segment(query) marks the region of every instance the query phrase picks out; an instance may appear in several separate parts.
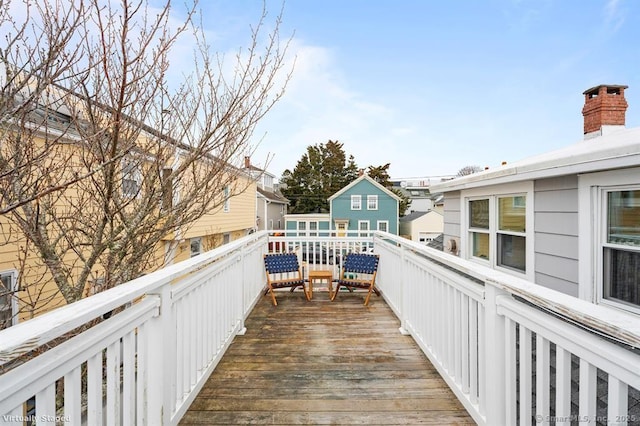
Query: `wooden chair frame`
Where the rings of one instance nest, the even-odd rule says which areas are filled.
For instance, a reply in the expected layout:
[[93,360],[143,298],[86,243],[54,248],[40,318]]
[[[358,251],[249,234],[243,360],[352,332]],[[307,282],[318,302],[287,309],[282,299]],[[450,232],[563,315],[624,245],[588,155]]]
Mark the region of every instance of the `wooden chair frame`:
[[362,253],[348,253],[344,260],[340,275],[338,279],[336,288],[331,298],[333,302],[341,286],[348,288],[351,292],[353,288],[360,288],[367,289],[368,293],[365,299],[364,306],[368,305],[370,297],[372,292],[379,296],[380,292],[375,286],[375,281],[379,260],[379,255],[366,254]]
[[307,300],[311,300],[309,292],[306,286],[298,260],[296,253],[275,253],[273,254],[265,254],[264,257],[265,270],[267,279],[267,288],[264,294],[270,293],[274,307],[277,306],[277,302],[274,289],[291,287],[291,293],[298,287],[302,287],[304,293]]

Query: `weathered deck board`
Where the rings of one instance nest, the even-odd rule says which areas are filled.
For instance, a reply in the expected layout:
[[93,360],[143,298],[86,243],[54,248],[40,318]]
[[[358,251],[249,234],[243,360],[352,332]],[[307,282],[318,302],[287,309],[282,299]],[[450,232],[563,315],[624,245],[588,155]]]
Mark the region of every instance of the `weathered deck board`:
[[264,297],[246,321],[247,332],[245,336],[237,336],[222,360],[182,420],[181,424],[408,424],[475,424],[412,339],[398,333],[399,322],[382,298],[373,296],[368,307],[363,306],[363,297],[359,294],[341,294],[335,302],[329,302],[327,293],[315,292],[312,302],[307,302],[301,292],[278,292],[278,307],[273,307],[268,296]]

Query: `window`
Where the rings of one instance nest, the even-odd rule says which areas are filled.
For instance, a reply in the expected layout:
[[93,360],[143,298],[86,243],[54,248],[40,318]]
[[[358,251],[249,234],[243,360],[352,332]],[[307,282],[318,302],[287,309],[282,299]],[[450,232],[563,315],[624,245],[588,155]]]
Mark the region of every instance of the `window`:
[[123,196],[131,198],[138,197],[141,185],[141,172],[138,164],[131,159],[122,159],[122,190]]
[[367,198],[367,209],[370,210],[378,210],[378,195],[368,195]]
[[361,210],[361,195],[352,195],[351,198],[351,210]]
[[225,212],[229,212],[230,210],[230,191],[229,186],[225,186],[223,190],[223,196],[224,200],[223,211]]
[[497,261],[497,265],[523,272],[526,270],[526,214],[525,216],[526,205],[525,196],[508,196],[506,197],[498,197]]
[[579,207],[579,297],[586,300],[640,314],[640,178],[640,168],[625,169],[585,174],[578,177]]
[[[486,188],[480,188],[466,191],[462,194],[466,202],[463,209],[466,219],[463,224],[467,231],[463,235],[463,250],[462,255],[469,259],[475,260],[493,268],[501,269],[507,272],[514,272],[519,275],[526,274],[528,279],[533,279],[533,267],[529,267],[533,260],[533,248],[531,235],[533,231],[526,226],[532,223],[533,206],[526,202],[534,187],[530,182],[526,184],[513,184],[492,188],[493,195],[482,195],[487,192]],[[518,189],[523,192],[511,192]]]
[[199,237],[195,238],[190,239],[190,247],[191,257],[194,257],[201,254],[202,250],[202,239]]
[[606,212],[603,241],[602,245],[603,291],[602,298],[640,309],[640,188],[629,190],[606,190],[603,198],[606,203]]
[[230,233],[227,233],[223,234],[223,244],[227,244],[230,243],[231,239],[231,237]]
[[378,221],[377,224],[377,230],[384,232],[388,232],[388,221]]
[[471,248],[471,256],[482,259],[489,260],[490,256],[489,247],[489,199],[481,199],[469,201],[469,225]]
[[307,223],[305,222],[298,222],[298,236],[306,236],[306,227]]
[[17,290],[17,285],[16,274],[13,272],[4,272],[0,274],[0,330],[7,328],[17,323],[17,314],[18,308],[17,299],[14,294]]
[[309,236],[317,236],[318,234],[317,232],[318,228],[318,222],[312,221],[313,222],[309,222]]
[[359,236],[364,237],[370,236],[369,235],[369,221],[358,221],[358,224]]

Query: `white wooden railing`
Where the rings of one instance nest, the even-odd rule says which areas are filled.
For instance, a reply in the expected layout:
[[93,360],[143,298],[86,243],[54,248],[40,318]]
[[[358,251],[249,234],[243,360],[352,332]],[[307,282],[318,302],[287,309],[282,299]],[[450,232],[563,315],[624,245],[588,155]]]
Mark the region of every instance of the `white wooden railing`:
[[[373,247],[381,257],[377,283],[387,302],[401,320],[401,331],[413,337],[478,424],[488,425],[573,424],[595,424],[640,425],[639,407],[629,410],[628,397],[630,392],[637,395],[640,385],[640,320],[632,315],[590,303],[391,235],[376,234]],[[572,411],[572,372],[578,376],[578,408]],[[598,380],[607,380],[607,391],[598,389]],[[597,398],[603,400],[607,410],[597,410]]]
[[[267,235],[263,233],[251,236],[43,315],[0,332],[0,366],[5,368],[21,356],[27,356],[33,350],[92,322],[115,309],[117,313],[0,376],[0,424],[19,425],[31,422],[38,424],[98,425],[139,424],[157,425],[178,423],[235,336],[244,331],[244,320],[261,295],[264,287],[262,256],[267,247]],[[34,404],[35,412],[27,411],[27,407]]]
[[[596,398],[603,398],[597,381],[607,380],[606,400],[608,424],[639,424],[627,402],[628,395],[640,387],[640,354],[632,349],[640,347],[640,322],[633,316],[582,301],[386,233],[375,233],[370,236],[270,236],[261,232],[0,332],[0,366],[7,366],[11,361],[116,309],[116,314],[0,376],[0,423],[23,424],[27,402],[35,401],[35,415],[31,418],[41,424],[84,424],[177,424],[236,334],[243,332],[244,321],[264,289],[263,252],[295,250],[306,258],[307,268],[338,268],[347,251],[373,251],[381,255],[377,285],[400,320],[400,331],[413,337],[479,425],[606,423],[596,408]],[[572,372],[579,377],[579,409],[571,411]]]

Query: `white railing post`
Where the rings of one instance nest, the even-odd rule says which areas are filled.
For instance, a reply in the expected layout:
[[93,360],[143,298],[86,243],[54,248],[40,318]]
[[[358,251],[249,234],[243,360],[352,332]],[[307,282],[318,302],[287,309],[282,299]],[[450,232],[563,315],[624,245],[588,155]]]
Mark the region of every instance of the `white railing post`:
[[176,401],[176,327],[174,319],[170,284],[166,284],[148,296],[155,296],[160,298],[159,315],[150,321],[148,330],[147,355],[148,364],[146,381],[147,397],[147,408],[148,412],[146,418],[149,424],[170,424]]
[[485,282],[485,323],[484,366],[479,367],[485,369],[485,380],[483,392],[484,393],[487,425],[498,425],[505,424],[506,402],[506,396],[505,392],[507,376],[505,370],[506,363],[505,338],[505,317],[497,313],[497,299],[507,293]]
[[409,304],[405,298],[410,297],[409,293],[406,288],[407,284],[406,284],[405,259],[406,248],[402,245],[400,248],[400,258],[399,273],[398,275],[400,283],[399,296],[399,309],[401,317],[401,325],[399,330],[402,335],[409,335],[410,333],[407,326],[407,317],[409,314],[407,311],[407,307]]
[[239,260],[241,263],[240,270],[241,268],[241,277],[240,275],[241,287],[239,297],[239,322],[240,320],[238,335],[245,335],[247,330],[244,323],[245,311],[245,302],[247,273],[245,271],[248,266],[246,259],[247,256],[245,248],[240,248],[240,256]]

